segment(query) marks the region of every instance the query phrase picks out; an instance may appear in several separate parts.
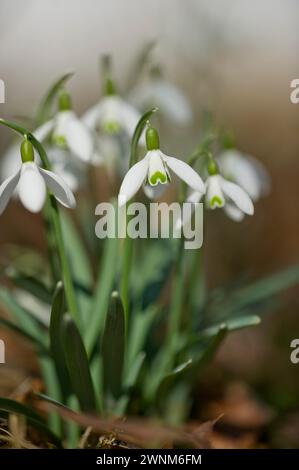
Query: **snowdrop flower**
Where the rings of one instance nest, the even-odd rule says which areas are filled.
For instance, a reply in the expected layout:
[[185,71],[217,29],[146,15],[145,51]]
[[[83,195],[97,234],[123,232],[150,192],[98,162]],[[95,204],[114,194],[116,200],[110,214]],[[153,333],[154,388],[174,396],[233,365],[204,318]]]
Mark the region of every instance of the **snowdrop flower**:
[[119,206],[123,205],[136,194],[140,187],[146,182],[153,188],[160,189],[161,185],[165,185],[170,182],[170,169],[189,186],[193,190],[204,194],[205,190],[204,184],[200,176],[186,163],[176,158],[165,155],[160,149],[158,131],[152,127],[148,127],[146,134],[146,143],[148,152],[143,159],[131,167],[127,173],[121,185],[119,193]]
[[[209,175],[205,183],[206,192],[205,197],[205,206],[209,209],[223,208],[227,215],[232,219],[236,221],[242,221],[246,213],[248,215],[253,215],[254,211],[254,207],[252,201],[246,191],[237,184],[225,179],[219,172],[217,163],[213,160],[211,160],[208,166]],[[196,191],[193,191],[186,201],[195,203],[201,201],[203,194]]]
[[256,201],[269,192],[270,188],[270,178],[264,166],[257,160],[251,156],[245,155],[238,151],[233,149],[229,149],[221,153],[217,159],[220,170],[224,177],[236,183],[246,191],[253,201]]
[[180,89],[167,80],[159,76],[154,75],[152,79],[146,83],[142,83],[133,90],[130,95],[130,99],[139,109],[147,109],[152,106],[157,106],[167,119],[178,125],[183,126],[189,125],[191,123],[193,115],[190,104],[185,96]]
[[77,116],[72,109],[71,99],[69,94],[64,90],[62,90],[59,97],[59,110],[55,117],[40,127],[39,130],[43,137],[38,140],[42,141],[46,138],[51,135],[53,143],[59,148],[66,149],[68,150],[80,160],[86,163],[91,162],[94,152],[94,143],[93,138],[87,127],[85,125]]
[[113,135],[123,132],[127,134],[131,138],[134,132],[136,126],[141,116],[141,114],[132,106],[115,93],[114,83],[108,78],[106,85],[106,95],[96,105],[92,107],[83,115],[82,119],[84,123],[90,130],[102,132]]
[[34,162],[34,151],[32,143],[26,139],[21,143],[21,153],[22,163],[17,172],[13,175],[7,178],[0,186],[0,214],[2,214],[6,207],[16,188],[20,200],[26,209],[34,213],[39,212],[42,208],[45,202],[46,196],[46,189],[48,188],[59,202],[66,207],[72,208],[76,206],[76,202],[73,194],[62,178],[50,171],[41,168]]

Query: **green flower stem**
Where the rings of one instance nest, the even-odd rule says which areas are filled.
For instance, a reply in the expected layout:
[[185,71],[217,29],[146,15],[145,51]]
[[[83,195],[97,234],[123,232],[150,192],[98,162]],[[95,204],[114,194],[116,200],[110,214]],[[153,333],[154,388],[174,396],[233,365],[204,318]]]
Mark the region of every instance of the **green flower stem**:
[[[56,237],[57,248],[61,266],[63,280],[68,307],[70,312],[80,328],[79,319],[79,314],[71,272],[64,244],[59,213],[59,212],[56,200],[53,195],[48,195],[51,209],[50,214]],[[38,152],[45,168],[46,169],[50,169],[49,161],[46,153],[43,147],[37,139],[32,134],[28,134],[28,138],[32,143]]]
[[[64,245],[61,227],[59,212],[56,200],[53,195],[48,195],[50,208],[49,213],[51,223],[55,234],[57,247],[61,268],[66,297],[70,313],[79,324],[79,313],[69,264]],[[38,153],[41,159],[44,169],[51,170],[50,164],[45,150],[38,140],[26,129],[13,122],[2,119],[0,119],[0,123],[12,129],[26,138],[31,142]]]
[[175,270],[173,284],[171,291],[171,300],[169,318],[166,340],[166,347],[172,355],[179,335],[184,295],[184,271],[185,263],[184,242],[184,238],[179,239],[178,255]]
[[[127,332],[129,309],[129,293],[130,275],[132,263],[133,253],[133,240],[127,236],[124,240],[122,254],[122,262],[121,275],[120,290],[125,316],[125,331]],[[159,108],[153,108],[144,114],[140,119],[136,127],[132,138],[131,147],[131,151],[129,169],[138,161],[138,144],[143,131],[149,119]],[[127,219],[126,222],[127,225]]]

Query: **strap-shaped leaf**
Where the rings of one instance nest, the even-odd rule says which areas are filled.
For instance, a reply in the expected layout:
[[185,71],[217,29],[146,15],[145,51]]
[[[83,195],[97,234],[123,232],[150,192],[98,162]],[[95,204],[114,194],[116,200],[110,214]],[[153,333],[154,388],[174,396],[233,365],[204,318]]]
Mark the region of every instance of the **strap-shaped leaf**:
[[60,439],[48,428],[42,417],[38,414],[32,409],[23,404],[11,399],[5,398],[0,398],[0,410],[10,414],[12,413],[24,416],[30,424],[41,432],[48,436],[51,441],[59,448],[63,447],[62,446]]
[[50,348],[52,356],[54,360],[58,376],[63,390],[66,395],[69,390],[69,386],[67,370],[65,361],[63,344],[62,337],[62,325],[63,315],[65,312],[65,300],[63,284],[60,280],[57,284],[53,298],[50,321],[49,333],[50,339]]
[[69,314],[65,314],[62,321],[62,338],[66,363],[74,394],[77,396],[80,406],[83,411],[95,411],[96,407],[95,393],[94,392],[87,354],[81,337],[77,327],[71,316]]
[[118,250],[119,240],[116,238],[107,238],[105,241],[103,251],[103,255],[93,300],[90,310],[88,314],[89,321],[86,332],[85,339],[86,348],[89,356],[90,356],[97,341],[103,330],[103,329],[108,308],[111,294],[114,285],[116,273],[118,268]]
[[104,389],[107,394],[113,396],[114,398],[118,398],[121,392],[124,360],[125,348],[125,322],[123,306],[118,292],[113,292],[111,296],[110,305],[106,319],[102,345],[103,366],[104,384]]

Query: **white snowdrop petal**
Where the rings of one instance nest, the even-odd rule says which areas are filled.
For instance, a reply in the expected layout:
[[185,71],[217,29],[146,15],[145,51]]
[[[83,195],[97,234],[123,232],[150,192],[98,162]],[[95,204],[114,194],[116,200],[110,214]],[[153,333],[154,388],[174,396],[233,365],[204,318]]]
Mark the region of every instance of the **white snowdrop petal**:
[[74,208],[76,205],[76,201],[74,196],[72,192],[66,183],[61,177],[54,173],[45,169],[39,168],[39,170],[47,186],[59,202],[66,207],[70,208]]
[[0,189],[0,215],[2,214],[6,207],[9,201],[12,196],[15,189],[19,181],[21,170],[20,168],[17,173],[13,175],[8,178],[1,184]]
[[214,209],[223,207],[225,204],[225,198],[221,188],[221,177],[218,175],[210,175],[206,181],[206,189],[207,187],[206,196],[206,204],[209,209]]
[[252,202],[250,198],[246,192],[242,188],[236,184],[228,181],[221,177],[221,187],[225,195],[232,200],[239,209],[245,213],[249,215],[253,215],[254,211],[254,207]]
[[224,207],[224,210],[227,216],[233,220],[237,222],[239,222],[243,220],[245,216],[244,212],[243,212],[237,207],[233,204],[229,202],[227,202]]
[[195,170],[189,165],[183,161],[173,157],[163,155],[164,160],[169,168],[193,190],[198,192],[205,193],[205,186],[201,178]]
[[[132,137],[134,133],[137,124],[141,116],[141,114],[132,106],[128,103],[121,99],[119,101],[119,110],[120,114],[119,118],[122,126],[129,136],[130,137]],[[145,145],[145,138],[143,133],[140,139],[140,144]]]
[[187,198],[187,202],[197,203],[200,202],[201,198],[203,197],[203,193],[201,192],[195,191],[191,191]]
[[38,170],[37,165],[33,162],[28,162],[23,164],[21,170],[21,174],[18,186],[18,194],[21,201],[25,208],[30,211],[34,213],[39,212],[42,208],[44,204],[46,196],[46,186],[44,181]]
[[43,124],[33,131],[33,134],[36,139],[41,142],[42,142],[47,138],[54,128],[54,120],[52,119]]
[[148,170],[148,153],[143,159],[131,167],[125,176],[120,188],[118,199],[120,206],[124,205],[130,199],[135,195],[145,180],[147,176]]
[[85,162],[90,162],[93,156],[94,146],[92,137],[89,131],[85,125],[77,118],[72,118],[68,123],[66,130],[65,135],[69,149],[80,159]]
[[91,130],[95,130],[99,121],[100,120],[103,113],[103,111],[104,107],[102,102],[99,102],[86,111],[81,118],[81,121]]

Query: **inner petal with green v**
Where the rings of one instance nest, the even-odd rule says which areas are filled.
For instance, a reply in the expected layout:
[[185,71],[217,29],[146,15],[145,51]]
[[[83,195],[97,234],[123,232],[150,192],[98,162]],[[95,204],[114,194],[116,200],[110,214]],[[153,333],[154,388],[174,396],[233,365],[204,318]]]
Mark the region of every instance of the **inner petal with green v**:
[[168,178],[167,177],[166,173],[163,173],[159,171],[157,171],[152,175],[151,175],[149,179],[149,183],[152,185],[156,185],[159,183],[163,184],[167,183]]
[[224,205],[224,201],[218,196],[213,196],[213,197],[210,202],[210,204],[211,208],[220,207],[222,207]]

